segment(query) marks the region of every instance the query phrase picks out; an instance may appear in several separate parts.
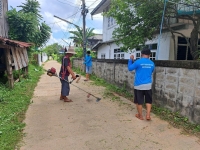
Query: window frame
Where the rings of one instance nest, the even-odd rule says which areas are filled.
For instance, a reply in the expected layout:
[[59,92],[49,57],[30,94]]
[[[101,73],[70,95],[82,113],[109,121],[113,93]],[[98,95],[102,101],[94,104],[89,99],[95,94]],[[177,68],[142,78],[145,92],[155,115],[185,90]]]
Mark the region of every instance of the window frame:
[[[101,53],[101,59],[105,59],[106,58],[106,54],[105,53]],[[102,56],[103,56],[103,57],[102,58]]]
[[3,18],[3,0],[0,0],[0,18]]

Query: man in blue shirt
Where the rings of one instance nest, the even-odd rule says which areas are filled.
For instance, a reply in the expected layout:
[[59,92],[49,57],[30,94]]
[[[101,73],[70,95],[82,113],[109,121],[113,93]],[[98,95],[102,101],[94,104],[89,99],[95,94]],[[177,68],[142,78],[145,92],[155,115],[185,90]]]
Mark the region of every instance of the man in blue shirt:
[[135,115],[137,118],[143,120],[142,110],[142,106],[145,99],[146,107],[146,119],[151,121],[150,114],[152,103],[152,92],[151,88],[152,84],[152,74],[154,70],[155,66],[153,62],[149,59],[151,53],[150,49],[145,48],[141,51],[142,57],[143,58],[136,60],[134,63],[134,57],[132,54],[128,62],[128,70],[131,71],[135,70],[134,90],[134,103],[135,103],[137,108],[138,114]]
[[86,65],[86,79],[83,81],[88,81],[89,79],[89,77],[92,72],[92,57],[90,55],[90,51],[87,51],[87,55],[85,56],[85,60],[84,64]]

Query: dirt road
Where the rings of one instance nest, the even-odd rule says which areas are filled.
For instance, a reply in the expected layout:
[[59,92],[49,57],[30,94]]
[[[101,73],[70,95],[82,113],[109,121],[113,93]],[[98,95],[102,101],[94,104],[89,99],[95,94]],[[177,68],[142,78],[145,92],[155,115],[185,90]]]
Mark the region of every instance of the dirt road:
[[[74,101],[70,103],[66,103],[60,100],[59,101],[60,91],[60,82],[58,78],[54,77],[48,77],[45,73],[41,78],[34,92],[34,95],[32,99],[33,103],[29,107],[26,116],[25,122],[27,125],[24,132],[26,135],[23,140],[21,150],[112,150],[189,150],[195,150],[200,149],[200,143],[197,137],[181,134],[181,130],[175,129],[166,122],[161,120],[152,114],[152,121],[140,120],[134,117],[136,112],[134,104],[123,98],[121,98],[124,103],[119,107],[119,102],[114,102],[108,99],[104,98],[98,103],[95,98],[91,97],[87,99],[87,94],[72,85],[71,86],[71,90],[69,98]],[[84,83],[83,78],[77,83],[73,82],[73,84],[100,97],[101,97],[104,91],[103,87],[94,86],[89,82]],[[49,61],[44,66],[45,70],[54,67],[59,71],[60,66],[61,65],[54,61]]]

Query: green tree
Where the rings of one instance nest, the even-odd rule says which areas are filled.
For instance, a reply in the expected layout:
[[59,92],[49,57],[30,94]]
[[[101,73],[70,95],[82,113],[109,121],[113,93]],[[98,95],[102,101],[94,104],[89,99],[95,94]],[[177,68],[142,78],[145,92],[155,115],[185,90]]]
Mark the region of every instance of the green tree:
[[[164,4],[164,0],[154,0],[153,2],[149,0],[111,0],[111,6],[109,11],[105,15],[113,17],[116,21],[119,26],[113,33],[113,37],[117,44],[123,43],[121,44],[125,45],[121,48],[126,51],[136,48],[144,44],[148,40],[155,38],[156,33],[159,33],[161,20],[163,12]],[[194,59],[198,59],[198,36],[200,32],[200,15],[195,14],[195,11],[192,15],[188,14],[178,14],[180,4],[184,2],[182,0],[170,0],[170,2],[167,2],[165,14],[163,27],[168,29],[172,34],[174,38],[174,34],[178,34],[183,37],[185,37],[190,47],[191,53]],[[174,30],[170,27],[170,23],[173,18],[177,24],[182,18],[192,21],[194,27],[193,28],[190,37],[190,42],[185,35],[181,33]],[[199,6],[199,0],[185,0],[184,4],[197,5]]]
[[[83,49],[80,47],[76,47],[75,50],[76,54],[73,56],[77,58],[82,58],[83,56]],[[91,50],[91,54],[90,54],[92,58],[96,58],[96,52],[92,51]],[[89,49],[86,50],[89,51]]]
[[26,0],[26,3],[21,3],[24,5],[17,6],[23,9],[19,10],[24,13],[33,13],[38,19],[42,19],[42,16],[40,14],[40,10],[39,12],[40,6],[40,5],[38,1],[36,0]]
[[41,50],[44,52],[49,56],[54,56],[52,55],[57,54],[60,52],[58,51],[62,49],[62,46],[57,43],[55,43],[51,45],[46,46],[44,49]]
[[[73,39],[74,42],[80,46],[84,47],[83,46],[83,29],[79,28],[81,27],[75,26],[77,30],[75,31],[69,31],[72,35],[73,33],[73,36],[68,38]],[[90,36],[91,37],[95,35],[93,32],[94,28],[90,29],[92,28],[87,28],[86,31],[86,38],[87,40]]]
[[44,45],[48,40],[50,37],[51,33],[51,29],[47,24],[46,26],[45,22],[40,23],[42,18],[40,14],[39,15],[39,10],[40,6],[38,1],[34,0],[26,0],[26,3],[22,3],[24,4],[20,6],[22,9],[18,11],[14,8],[7,12],[7,15],[9,27],[9,38],[15,40],[34,43],[36,47],[40,47]]

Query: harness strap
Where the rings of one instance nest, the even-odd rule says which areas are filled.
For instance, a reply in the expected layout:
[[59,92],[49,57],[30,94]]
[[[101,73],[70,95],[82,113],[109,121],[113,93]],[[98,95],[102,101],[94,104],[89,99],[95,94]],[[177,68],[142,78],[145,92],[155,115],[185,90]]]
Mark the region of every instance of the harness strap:
[[66,69],[64,65],[64,59],[69,57],[64,56],[66,57],[63,57],[62,65],[62,69],[61,76],[62,74],[62,78],[63,80],[66,74]]

